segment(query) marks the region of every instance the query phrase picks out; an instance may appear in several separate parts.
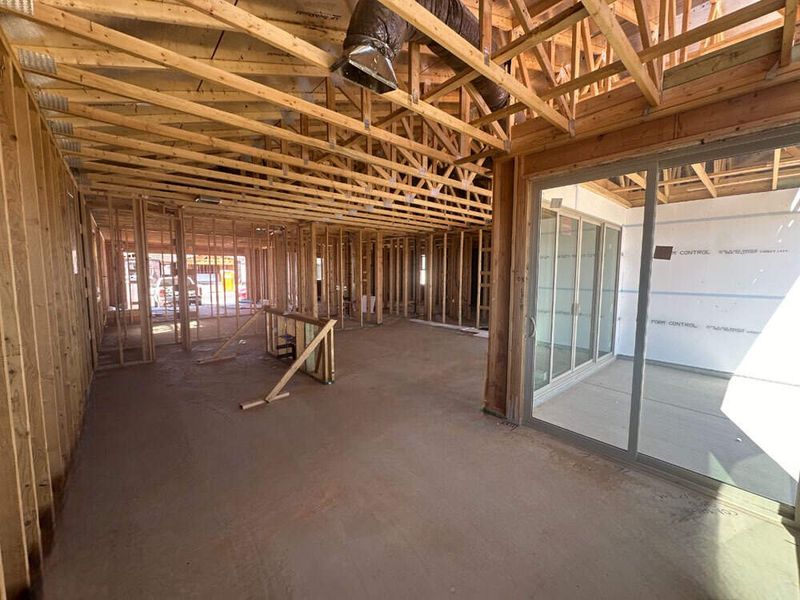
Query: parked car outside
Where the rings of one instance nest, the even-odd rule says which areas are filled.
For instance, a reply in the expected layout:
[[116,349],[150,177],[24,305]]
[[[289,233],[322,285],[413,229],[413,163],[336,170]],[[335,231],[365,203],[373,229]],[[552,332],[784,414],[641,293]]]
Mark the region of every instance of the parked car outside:
[[[166,277],[159,277],[152,287],[153,300],[153,304],[158,307],[172,306],[174,301],[179,301],[180,295],[180,286],[178,281],[172,276]],[[190,305],[198,306],[202,305],[202,290],[191,277],[187,277],[188,285],[188,300]]]

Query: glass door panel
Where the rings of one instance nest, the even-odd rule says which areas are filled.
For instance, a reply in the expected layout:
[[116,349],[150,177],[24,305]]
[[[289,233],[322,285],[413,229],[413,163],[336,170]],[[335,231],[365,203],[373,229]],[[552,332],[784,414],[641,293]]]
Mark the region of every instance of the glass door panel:
[[575,348],[575,367],[582,365],[594,358],[594,342],[595,336],[594,317],[596,313],[596,287],[599,244],[600,240],[600,226],[595,224],[583,221],[581,228],[581,256],[579,272],[579,280]]
[[555,253],[557,216],[555,212],[542,209],[539,239],[537,294],[536,327],[534,373],[534,389],[539,389],[550,382],[550,368],[552,349],[553,284],[555,267]]
[[[540,199],[536,249],[532,254],[536,289],[534,295],[535,337],[531,345],[534,363],[528,375],[532,393],[530,414],[537,421],[551,424],[621,448],[627,446],[633,361],[624,359],[597,361],[599,345],[605,354],[618,352],[613,339],[618,335],[616,318],[620,255],[623,239],[619,228],[602,222],[605,215],[614,213],[613,207],[603,205],[603,199],[594,198],[585,218],[574,204],[575,194],[584,193],[576,186],[552,192],[562,200],[555,208],[544,203],[553,201],[544,190]],[[638,274],[638,263],[632,259],[629,273]],[[620,325],[621,330],[627,337],[633,330]],[[631,336],[619,346],[627,351]],[[598,210],[599,214],[591,214],[591,210]]]
[[557,240],[556,279],[553,325],[553,335],[552,378],[557,377],[571,370],[572,364],[574,307],[575,301],[575,282],[577,267],[578,237],[578,220],[564,215],[559,217]]
[[[795,504],[800,476],[800,370],[798,366],[798,340],[800,305],[800,236],[797,185],[778,190],[769,179],[753,182],[745,194],[736,177],[722,173],[769,168],[774,164],[774,153],[760,151],[701,163],[717,186],[718,194],[698,185],[699,192],[690,192],[695,181],[672,188],[670,203],[657,205],[655,219],[655,250],[652,267],[639,448],[641,453],[786,504]],[[697,162],[673,168],[684,179],[696,180]]]
[[609,354],[613,351],[614,333],[615,329],[614,324],[616,309],[618,261],[620,242],[620,231],[606,226],[605,233],[599,318],[599,329],[598,356],[601,357]]

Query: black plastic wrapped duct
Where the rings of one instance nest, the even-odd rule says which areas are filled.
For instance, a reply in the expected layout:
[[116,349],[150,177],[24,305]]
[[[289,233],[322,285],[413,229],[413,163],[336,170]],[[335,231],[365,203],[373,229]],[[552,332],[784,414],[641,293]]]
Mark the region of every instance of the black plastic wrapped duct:
[[[359,0],[353,13],[344,42],[344,55],[334,68],[341,68],[346,78],[380,93],[397,88],[392,61],[407,41],[424,43],[456,72],[465,68],[464,63],[376,0]],[[478,19],[460,0],[417,0],[418,3],[454,30],[472,45],[479,47],[480,29]],[[472,82],[491,110],[498,110],[508,103],[508,92],[482,76]],[[493,39],[493,51],[497,45],[497,41]]]

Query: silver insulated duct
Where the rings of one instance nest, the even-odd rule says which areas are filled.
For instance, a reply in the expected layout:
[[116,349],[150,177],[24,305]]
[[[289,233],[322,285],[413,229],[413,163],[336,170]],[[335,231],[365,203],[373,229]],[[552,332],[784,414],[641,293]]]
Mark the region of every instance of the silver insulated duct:
[[[457,72],[465,68],[464,63],[376,0],[359,0],[353,13],[344,42],[344,53],[332,70],[340,70],[344,78],[378,93],[383,93],[396,89],[398,85],[392,61],[406,42],[411,41],[425,44],[451,68]],[[476,47],[479,47],[480,33],[478,18],[459,0],[417,0],[418,3]],[[508,92],[482,76],[472,82],[492,111],[498,110],[508,103]],[[493,51],[497,46],[496,38],[493,42]]]

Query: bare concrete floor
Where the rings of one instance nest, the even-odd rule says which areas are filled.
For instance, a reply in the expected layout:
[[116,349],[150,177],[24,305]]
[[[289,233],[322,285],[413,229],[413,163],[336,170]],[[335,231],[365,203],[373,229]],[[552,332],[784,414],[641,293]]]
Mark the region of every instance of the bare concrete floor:
[[[725,413],[724,405],[730,378],[726,378],[657,364],[648,364],[646,369],[639,446],[640,452],[790,505],[795,502],[797,482]],[[633,365],[631,360],[617,359],[603,366],[582,380],[535,408],[534,415],[542,420],[622,448],[627,447]],[[758,382],[765,397],[777,386],[790,387],[778,382]],[[759,402],[757,394],[751,401]]]
[[479,412],[487,340],[444,329],[395,321],[379,327],[336,334],[337,383],[327,387],[301,375],[290,384],[291,396],[264,408],[242,413],[236,403],[263,394],[285,367],[260,360],[260,339],[250,338],[236,361],[199,366],[177,348],[162,351],[159,364],[99,373],[53,549],[45,566],[44,594],[48,598],[616,598],[798,598],[798,542],[787,529],[672,484],[599,458],[528,429],[511,427]]

